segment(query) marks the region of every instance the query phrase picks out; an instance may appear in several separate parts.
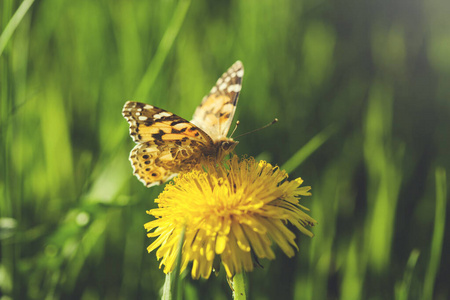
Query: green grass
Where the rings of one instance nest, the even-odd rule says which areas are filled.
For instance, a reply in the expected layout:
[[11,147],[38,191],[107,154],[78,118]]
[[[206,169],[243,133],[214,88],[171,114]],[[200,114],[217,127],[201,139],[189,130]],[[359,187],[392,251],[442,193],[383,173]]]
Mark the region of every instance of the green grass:
[[[236,136],[261,126],[277,117],[281,121],[266,129],[240,138],[236,153],[259,157],[286,168],[292,178],[302,177],[314,195],[301,200],[319,224],[312,229],[316,237],[298,236],[299,254],[288,260],[278,248],[276,261],[262,261],[264,267],[249,274],[247,296],[251,299],[445,299],[450,298],[448,244],[447,172],[450,167],[448,134],[450,126],[450,59],[448,54],[450,35],[449,3],[442,1],[368,1],[314,2],[290,0],[274,1],[117,1],[5,0],[0,3],[0,299],[152,299],[161,297],[165,279],[154,252],[148,254],[146,248],[150,243],[142,225],[152,219],[146,213],[163,187],[146,188],[134,177],[127,156],[133,145],[121,109],[128,99],[156,105],[188,119],[222,72],[238,59],[244,63],[245,73],[236,119],[241,121]],[[232,294],[223,272],[217,277],[196,281],[183,274],[178,278],[183,299],[230,299]]]

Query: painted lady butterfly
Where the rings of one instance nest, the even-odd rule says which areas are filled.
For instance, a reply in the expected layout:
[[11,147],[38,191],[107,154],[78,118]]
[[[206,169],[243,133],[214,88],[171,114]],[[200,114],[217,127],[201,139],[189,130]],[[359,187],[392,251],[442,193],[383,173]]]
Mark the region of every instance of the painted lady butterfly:
[[137,144],[132,150],[129,158],[131,162],[135,176],[148,187],[161,184],[169,180],[182,171],[188,171],[198,166],[205,159],[221,160],[234,149],[238,142],[227,136],[235,112],[244,72],[242,63],[237,60],[218,80],[208,95],[205,96],[193,115],[193,120],[190,122],[172,113],[148,104],[129,101],[125,103],[122,113],[130,126],[130,135]]

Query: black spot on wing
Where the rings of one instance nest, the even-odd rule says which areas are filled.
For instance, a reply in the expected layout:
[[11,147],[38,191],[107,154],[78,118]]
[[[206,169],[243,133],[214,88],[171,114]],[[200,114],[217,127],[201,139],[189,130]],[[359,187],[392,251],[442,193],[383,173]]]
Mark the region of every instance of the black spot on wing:
[[187,128],[185,127],[179,130],[174,128],[171,129],[171,133],[176,134],[182,133],[186,131]]
[[149,119],[147,119],[144,123],[144,125],[148,127],[152,126],[155,122],[153,120]]
[[[181,118],[176,115],[172,114],[170,116],[166,116],[159,119],[157,119],[157,121],[164,122],[171,122],[169,123],[178,122],[176,121],[187,122],[185,121],[181,121],[184,119],[180,120]],[[169,124],[171,125],[173,124]]]
[[160,129],[158,133],[152,134],[152,137],[157,141],[162,141],[162,136],[166,134],[163,130]]

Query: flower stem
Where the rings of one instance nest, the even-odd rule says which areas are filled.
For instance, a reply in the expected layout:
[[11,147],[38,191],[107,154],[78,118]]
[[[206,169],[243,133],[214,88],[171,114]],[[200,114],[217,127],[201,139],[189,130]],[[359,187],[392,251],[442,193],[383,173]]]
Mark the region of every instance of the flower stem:
[[235,275],[232,280],[233,294],[233,299],[236,300],[245,300],[246,298],[246,276],[245,276],[244,272],[242,272]]
[[180,286],[179,281],[182,251],[182,247],[184,240],[186,227],[184,226],[180,234],[180,237],[178,245],[176,264],[175,269],[170,273],[166,274],[165,282],[163,287],[163,291],[162,300],[176,300],[180,298]]

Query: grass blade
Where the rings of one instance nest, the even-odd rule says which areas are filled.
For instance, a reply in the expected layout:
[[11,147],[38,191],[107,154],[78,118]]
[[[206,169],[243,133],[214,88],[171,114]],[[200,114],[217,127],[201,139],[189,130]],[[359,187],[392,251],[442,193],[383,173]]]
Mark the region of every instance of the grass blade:
[[446,200],[447,196],[446,177],[445,169],[438,167],[435,172],[436,188],[436,198],[435,219],[433,235],[431,245],[431,252],[430,259],[425,277],[423,294],[422,299],[433,299],[433,293],[435,281],[440,265],[443,241],[444,236],[446,213]]
[[22,3],[16,11],[11,19],[0,36],[0,56],[1,56],[6,46],[12,35],[31,6],[33,4],[34,0],[26,0],[22,2]]
[[405,300],[409,299],[409,295],[411,283],[413,277],[413,273],[420,254],[420,250],[414,249],[411,253],[407,263],[406,268],[404,275],[403,280],[396,288],[395,293],[396,291],[396,295],[395,299],[400,300]]
[[281,168],[285,170],[288,174],[298,167],[328,139],[335,131],[335,126],[331,125],[315,136],[306,144],[293,155],[288,161],[283,164]]
[[181,0],[178,4],[169,26],[166,31],[157,49],[155,54],[144,75],[136,91],[135,95],[135,99],[142,99],[146,98],[157,77],[168,54],[180,30],[187,13],[188,9],[190,5],[190,0]]

